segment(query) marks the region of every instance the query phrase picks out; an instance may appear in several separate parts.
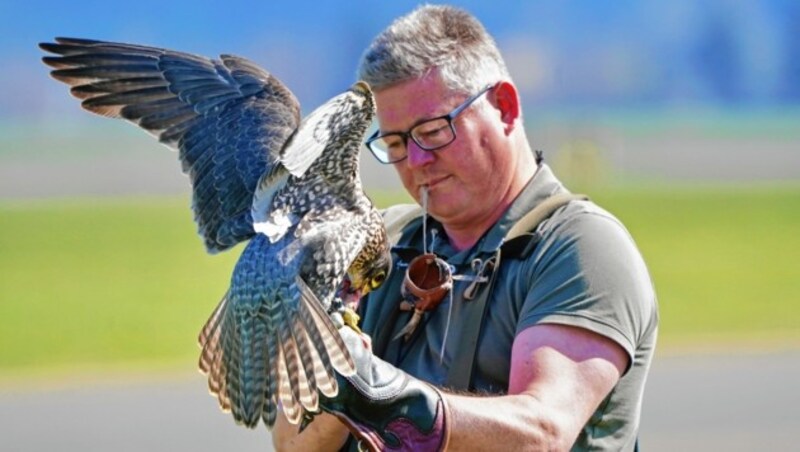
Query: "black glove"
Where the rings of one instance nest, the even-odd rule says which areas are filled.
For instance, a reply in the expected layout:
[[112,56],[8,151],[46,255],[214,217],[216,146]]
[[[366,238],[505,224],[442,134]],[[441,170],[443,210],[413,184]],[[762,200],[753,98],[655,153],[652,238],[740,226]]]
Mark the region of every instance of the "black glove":
[[348,327],[342,327],[339,331],[346,343],[357,368],[356,374],[348,378],[338,376],[339,391],[336,397],[330,398],[321,395],[320,405],[323,410],[334,415],[346,424],[356,439],[363,445],[374,451],[389,450],[442,451],[447,443],[449,431],[447,406],[440,392],[431,385],[412,377],[388,363],[374,356],[365,341],[365,336],[360,335]]

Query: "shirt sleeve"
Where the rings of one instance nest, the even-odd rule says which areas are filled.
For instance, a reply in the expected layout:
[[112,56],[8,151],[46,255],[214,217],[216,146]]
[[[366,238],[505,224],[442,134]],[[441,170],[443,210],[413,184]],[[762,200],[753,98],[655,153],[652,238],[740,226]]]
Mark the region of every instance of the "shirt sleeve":
[[574,203],[581,207],[569,206],[555,215],[538,229],[543,237],[534,254],[533,265],[528,268],[529,289],[521,307],[516,334],[536,324],[551,323],[581,327],[612,339],[624,348],[633,362],[635,351],[655,310],[655,296],[651,280],[641,255],[629,233],[617,219],[591,203]]

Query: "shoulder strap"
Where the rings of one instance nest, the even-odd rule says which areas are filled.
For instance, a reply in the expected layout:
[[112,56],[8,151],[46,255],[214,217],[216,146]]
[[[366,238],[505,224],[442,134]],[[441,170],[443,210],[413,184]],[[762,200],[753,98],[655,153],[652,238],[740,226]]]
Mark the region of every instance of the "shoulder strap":
[[386,210],[384,214],[384,222],[389,242],[395,244],[398,242],[402,235],[406,226],[416,219],[423,215],[423,210],[419,205],[413,204],[401,204]]
[[551,196],[543,201],[519,220],[506,234],[503,245],[495,255],[491,274],[488,282],[479,293],[476,298],[465,304],[464,309],[468,310],[465,321],[460,332],[460,336],[455,343],[460,345],[448,370],[445,385],[450,388],[460,390],[470,390],[471,386],[478,341],[489,298],[495,283],[495,278],[499,268],[501,256],[504,252],[505,244],[527,235],[529,236],[527,248],[533,248],[538,240],[533,238],[530,233],[535,230],[542,221],[548,218],[559,208],[574,200],[588,200],[587,196],[568,193],[560,193]]
[[504,239],[505,242],[535,230],[542,221],[550,217],[557,209],[574,200],[589,200],[588,196],[580,194],[573,194],[568,192],[555,194],[545,199],[533,209],[516,222],[512,228],[507,233]]
[[507,233],[501,245],[501,249],[503,253],[504,259],[525,259],[535,248],[539,241],[540,236],[534,231],[542,221],[550,217],[554,211],[569,202],[575,200],[589,200],[588,196],[579,194],[564,193],[560,193],[551,196],[543,201],[519,220],[512,227]]

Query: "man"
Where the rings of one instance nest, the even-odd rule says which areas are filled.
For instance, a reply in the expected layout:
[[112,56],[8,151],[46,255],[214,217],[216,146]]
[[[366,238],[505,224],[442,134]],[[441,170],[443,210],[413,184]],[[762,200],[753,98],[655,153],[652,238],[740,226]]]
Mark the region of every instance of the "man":
[[[637,449],[637,437],[644,385],[655,345],[657,330],[657,304],[648,272],[630,236],[617,219],[589,201],[570,201],[537,226],[533,251],[520,258],[503,260],[494,271],[494,284],[481,284],[492,270],[482,268],[496,253],[506,232],[528,212],[554,194],[568,192],[533,152],[524,131],[519,96],[493,40],[470,14],[452,7],[424,6],[399,19],[376,38],[363,57],[359,74],[375,91],[379,130],[367,143],[380,161],[393,164],[407,191],[429,211],[427,222],[413,221],[402,227],[393,272],[384,286],[362,301],[363,331],[374,337],[390,337],[375,351],[380,360],[356,340],[348,339],[357,363],[364,365],[357,378],[343,379],[338,399],[322,403],[327,414],[320,414],[301,432],[281,418],[272,434],[276,447],[299,450],[336,450],[345,445],[350,431],[357,432],[360,442],[377,448],[387,444],[417,450],[626,450]],[[438,308],[426,313],[409,338],[399,334],[410,314],[400,312],[399,281],[403,279],[407,262],[400,251],[409,248],[434,252],[461,276]],[[448,392],[451,370],[470,357],[458,339],[473,336],[478,341],[467,392]],[[476,333],[466,321],[472,303],[464,293],[473,285],[494,287],[486,295],[488,305]],[[390,207],[385,216],[391,226],[396,209]]]

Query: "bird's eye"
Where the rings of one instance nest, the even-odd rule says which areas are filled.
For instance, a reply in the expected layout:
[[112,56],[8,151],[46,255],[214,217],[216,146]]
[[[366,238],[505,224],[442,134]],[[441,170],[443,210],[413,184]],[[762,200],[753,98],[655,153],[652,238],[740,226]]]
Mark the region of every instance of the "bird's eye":
[[384,282],[386,277],[386,273],[383,271],[381,271],[370,280],[370,285],[372,289],[377,289]]

